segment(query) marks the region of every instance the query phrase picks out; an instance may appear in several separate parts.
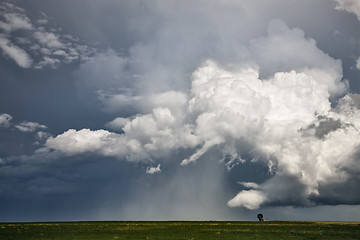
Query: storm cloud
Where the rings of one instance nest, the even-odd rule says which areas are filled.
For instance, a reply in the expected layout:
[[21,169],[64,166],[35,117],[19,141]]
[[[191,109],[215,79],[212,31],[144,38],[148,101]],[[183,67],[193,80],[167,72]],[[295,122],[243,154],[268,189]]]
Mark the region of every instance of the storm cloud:
[[[14,103],[0,107],[0,125],[5,136],[15,135],[27,148],[20,152],[10,148],[1,151],[0,171],[4,181],[27,193],[80,199],[92,193],[76,192],[77,188],[88,189],[87,182],[94,184],[96,190],[104,193],[103,197],[94,197],[93,208],[99,209],[101,217],[114,212],[126,219],[171,219],[234,218],[231,207],[239,207],[240,219],[246,219],[255,209],[273,209],[287,207],[316,207],[324,205],[358,205],[360,200],[356,187],[359,183],[360,122],[359,71],[360,40],[358,8],[355,1],[318,1],[308,10],[313,1],[149,1],[75,1],[72,10],[66,6],[67,1],[53,5],[40,0],[32,5],[22,1],[1,3],[0,45],[6,64],[14,63],[4,81],[12,90],[32,84],[45,91],[33,98],[34,105],[28,113]],[[13,81],[17,67],[29,73],[28,79]],[[2,193],[8,198],[21,192],[3,187]],[[54,118],[38,110],[37,105],[55,112]],[[118,173],[105,174],[112,166],[122,166]],[[3,141],[9,146],[15,142],[15,137],[8,137]],[[61,93],[52,97],[43,93],[48,90]],[[48,78],[47,82],[36,80],[39,76]],[[32,185],[25,183],[23,176],[31,180]],[[84,10],[79,16],[74,9]],[[35,96],[35,90],[30,89],[31,96]],[[12,99],[10,95],[4,95],[4,99]],[[103,204],[95,205],[96,198]],[[115,195],[118,202],[110,200]]]

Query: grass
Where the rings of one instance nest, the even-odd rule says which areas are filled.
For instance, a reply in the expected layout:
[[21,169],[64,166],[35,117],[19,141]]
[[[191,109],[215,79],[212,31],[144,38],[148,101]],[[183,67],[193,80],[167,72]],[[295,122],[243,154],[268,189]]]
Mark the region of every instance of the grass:
[[259,239],[263,240],[272,239],[331,239],[335,240],[356,239],[360,238],[360,222],[292,222],[288,221],[284,222],[277,221],[269,222],[225,222],[211,221],[209,222],[167,221],[165,222],[62,222],[40,223],[0,223],[0,239],[5,240],[46,240],[50,239],[59,240],[100,240],[105,239],[109,240],[128,239],[167,239],[197,240],[204,239],[208,240],[215,239]]

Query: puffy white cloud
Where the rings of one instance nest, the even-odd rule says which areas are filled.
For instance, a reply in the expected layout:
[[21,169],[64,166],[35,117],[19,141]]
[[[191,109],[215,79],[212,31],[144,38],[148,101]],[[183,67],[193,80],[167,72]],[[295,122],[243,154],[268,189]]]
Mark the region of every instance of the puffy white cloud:
[[148,96],[140,102],[145,108],[151,108],[159,106],[164,107],[171,109],[172,113],[175,114],[176,118],[181,118],[183,115],[183,111],[185,111],[185,107],[187,106],[187,100],[188,102],[187,96],[185,93],[178,91],[166,91]]
[[32,60],[30,56],[22,49],[12,44],[9,40],[4,37],[0,35],[0,47],[6,55],[7,55],[17,63],[20,67],[27,68],[31,67],[32,63]]
[[88,129],[83,129],[78,131],[71,129],[66,132],[60,135],[55,138],[49,138],[46,142],[46,146],[52,149],[71,155],[87,152],[106,151],[104,147],[106,145],[111,147],[116,141],[117,143],[119,139],[118,135],[104,130],[91,131]]
[[[259,80],[257,71],[253,69],[244,69],[237,72],[230,72],[218,67],[214,62],[208,62],[194,73],[192,88],[193,99],[189,102],[190,112],[197,112],[195,134],[200,140],[202,147],[189,158],[184,160],[183,165],[195,161],[213,146],[232,145],[232,142],[244,139],[253,146],[252,154],[257,156],[269,166],[269,170],[274,176],[262,184],[250,186],[257,190],[243,190],[229,202],[229,206],[242,206],[251,209],[257,208],[263,204],[283,204],[312,205],[310,199],[319,197],[319,191],[324,192],[324,187],[336,183],[344,183],[350,178],[354,178],[354,174],[349,172],[345,166],[354,165],[357,160],[356,153],[359,149],[359,138],[360,134],[358,128],[360,112],[357,104],[358,100],[357,95],[346,95],[339,103],[338,110],[331,109],[329,99],[329,87],[323,81],[305,73],[297,73],[293,71],[285,73],[276,73],[273,78],[265,80]],[[314,132],[307,126],[313,126]],[[232,155],[231,148],[227,154]],[[240,155],[247,152],[239,152]]]
[[105,126],[113,130],[121,131],[125,125],[129,122],[131,121],[127,118],[126,118],[119,117],[107,123],[106,124]]
[[19,124],[15,125],[15,127],[19,130],[23,132],[33,132],[38,129],[46,129],[47,127],[36,122],[32,122],[24,121]]
[[176,119],[169,108],[158,107],[153,110],[152,114],[143,115],[135,118],[124,127],[123,129],[126,136],[131,139],[135,139],[142,144],[144,150],[153,154],[158,154],[164,151],[168,151],[173,149],[193,147],[198,144],[197,139],[193,133],[193,126],[183,123],[183,119]]
[[56,138],[51,137],[46,140],[45,147],[38,150],[39,153],[48,152],[49,149],[54,150],[57,152],[70,156],[78,154],[90,153],[96,153],[103,156],[122,158],[126,158],[130,161],[135,160],[146,159],[147,157],[142,151],[142,145],[135,139],[128,139],[123,135],[114,133],[104,130],[100,130],[92,131],[88,129],[82,129],[78,131],[71,129],[55,137]]
[[161,164],[158,164],[157,167],[149,167],[146,169],[146,173],[149,174],[153,174],[161,172]]
[[[194,147],[198,143],[192,132],[192,127],[189,125],[182,126],[181,119],[176,119],[168,108],[159,107],[154,109],[151,114],[142,115],[130,120],[121,119],[127,123],[122,128],[124,134],[119,134],[103,130],[92,131],[88,129],[83,129],[78,131],[71,129],[62,134],[46,140],[45,148],[40,150],[45,152],[47,148],[58,151],[68,155],[80,154],[90,152],[94,152],[104,156],[111,156],[119,158],[125,158],[131,161],[147,160],[167,153],[172,149]],[[113,126],[118,124],[119,119],[109,124]]]
[[360,2],[357,0],[334,0],[338,3],[337,4],[335,8],[335,9],[339,10],[343,10],[347,11],[351,13],[354,13],[357,17],[360,22]]
[[267,199],[261,191],[253,190],[245,190],[247,191],[243,191],[236,195],[233,199],[228,202],[228,205],[231,207],[240,206],[238,205],[243,206],[251,210],[259,208],[262,203]]
[[[204,144],[200,150],[188,159],[184,160],[184,164],[193,161],[213,146],[224,143],[230,139],[249,138],[246,136],[253,136],[250,142],[257,141],[257,137],[269,138],[273,140],[282,139],[285,129],[287,134],[291,134],[290,128],[295,135],[300,127],[309,123],[313,120],[315,112],[324,113],[330,109],[328,98],[329,94],[327,86],[316,82],[311,76],[293,71],[288,73],[276,73],[274,78],[263,81],[258,78],[258,72],[252,68],[242,69],[235,73],[230,72],[218,67],[214,62],[208,62],[196,71],[193,76],[192,93],[195,97],[189,101],[189,112],[198,112],[196,134],[201,137]],[[270,136],[256,136],[264,131]],[[279,131],[278,126],[283,126],[283,130]]]
[[10,122],[12,118],[12,116],[6,113],[2,113],[1,115],[0,113],[0,127],[4,127],[6,128],[10,126],[11,125]]
[[360,69],[360,57],[359,57],[356,62],[356,66],[359,71]]

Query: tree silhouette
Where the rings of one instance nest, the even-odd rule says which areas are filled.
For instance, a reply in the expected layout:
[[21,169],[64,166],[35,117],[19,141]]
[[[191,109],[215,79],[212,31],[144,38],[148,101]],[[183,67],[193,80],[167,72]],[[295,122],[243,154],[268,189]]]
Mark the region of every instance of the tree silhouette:
[[260,221],[264,221],[263,218],[263,214],[259,213],[257,216],[257,217],[259,220]]

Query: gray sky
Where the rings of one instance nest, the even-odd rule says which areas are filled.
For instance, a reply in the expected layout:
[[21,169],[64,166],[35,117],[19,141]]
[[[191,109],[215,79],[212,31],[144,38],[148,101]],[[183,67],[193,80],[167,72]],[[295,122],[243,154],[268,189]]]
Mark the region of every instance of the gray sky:
[[360,169],[360,6],[357,0],[277,0],[175,1],[68,0],[60,1],[38,0],[26,1],[4,0],[0,5],[0,221],[111,220],[255,220],[258,212],[273,220],[357,220],[360,213],[360,194],[358,190]]

